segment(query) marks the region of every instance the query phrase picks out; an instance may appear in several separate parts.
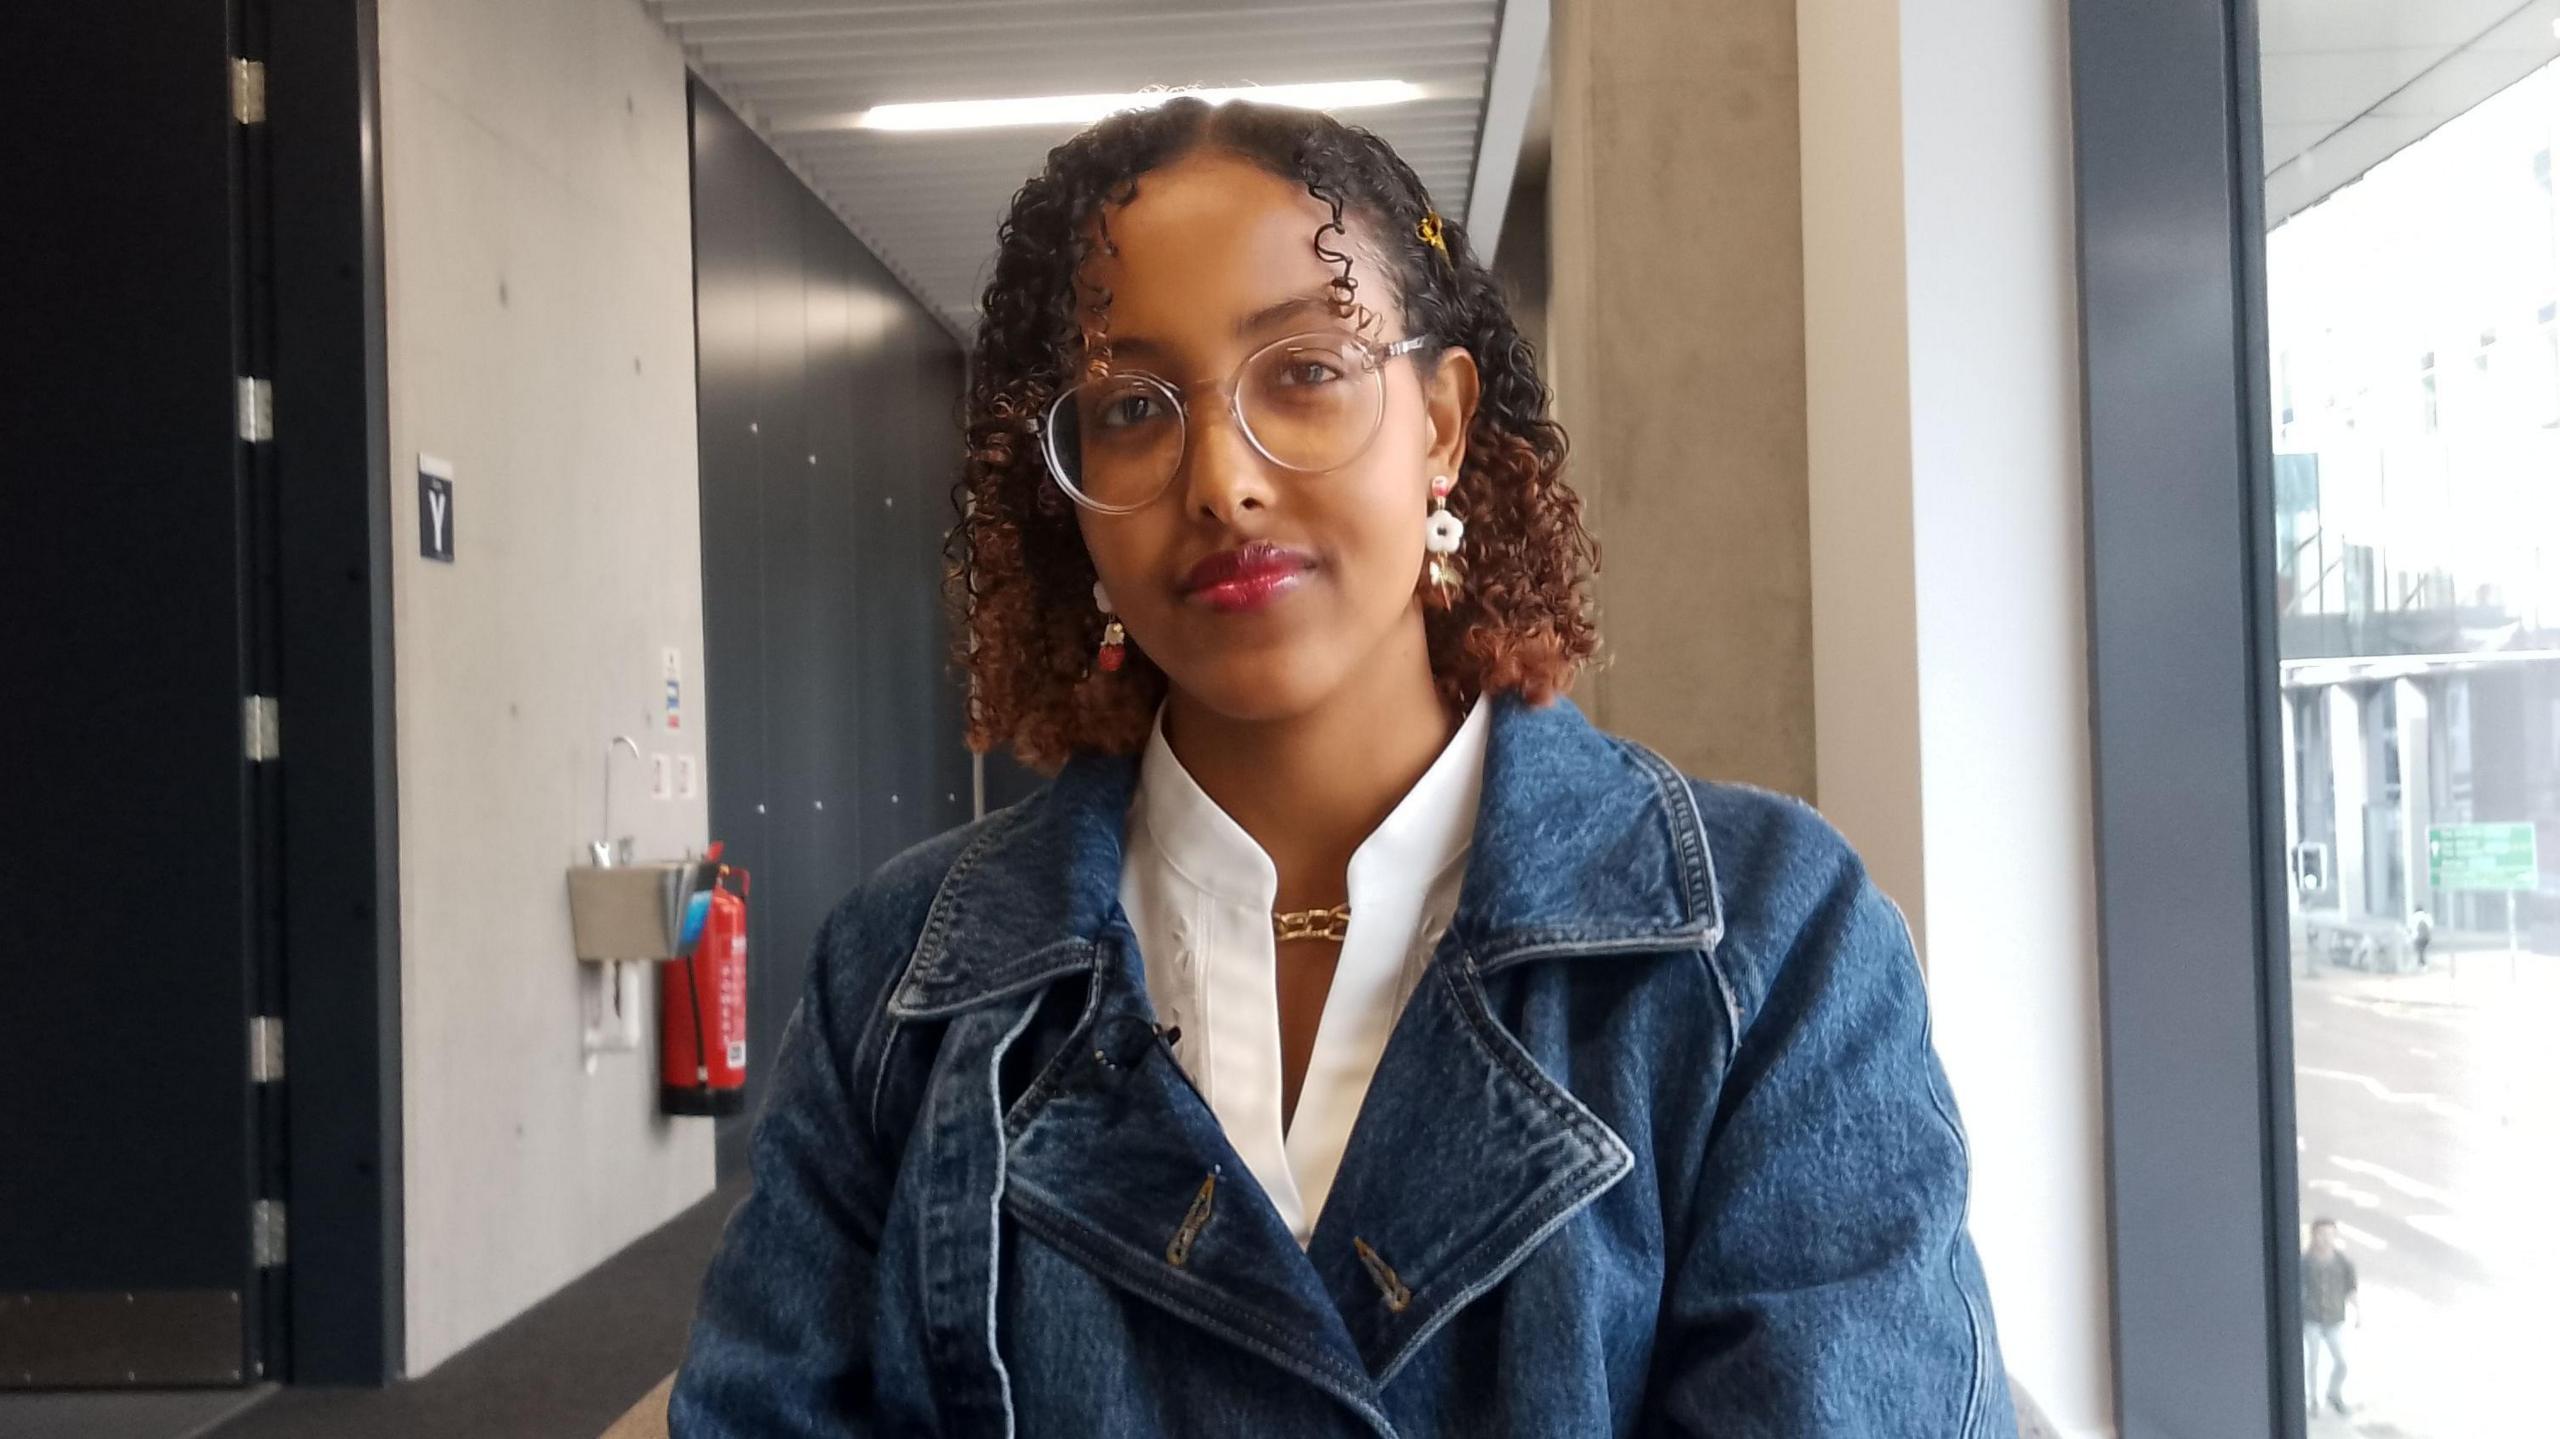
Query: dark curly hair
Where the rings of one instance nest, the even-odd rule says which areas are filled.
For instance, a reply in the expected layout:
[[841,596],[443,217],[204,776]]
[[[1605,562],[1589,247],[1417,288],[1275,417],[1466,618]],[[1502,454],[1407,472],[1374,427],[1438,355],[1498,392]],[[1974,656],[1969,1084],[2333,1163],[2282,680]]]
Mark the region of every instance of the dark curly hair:
[[1467,521],[1465,565],[1451,594],[1423,585],[1428,654],[1441,696],[1462,708],[1486,691],[1514,691],[1541,703],[1565,687],[1599,646],[1585,583],[1599,561],[1576,495],[1562,479],[1567,437],[1548,416],[1550,394],[1490,272],[1469,254],[1463,227],[1443,222],[1439,248],[1423,237],[1431,199],[1412,169],[1374,134],[1314,111],[1184,98],[1104,120],[1050,151],[1043,170],[1017,191],[1003,225],[970,367],[965,413],[966,461],[953,498],[961,519],[946,539],[948,592],[960,615],[956,659],[972,681],[968,744],[981,753],[1005,742],[1026,765],[1049,771],[1077,752],[1132,753],[1142,746],[1168,681],[1132,642],[1117,673],[1093,666],[1105,619],[1090,601],[1095,577],[1070,500],[1047,473],[1036,422],[1070,373],[1107,360],[1109,296],[1083,281],[1086,260],[1110,249],[1107,211],[1134,198],[1140,177],[1200,149],[1225,151],[1302,185],[1331,212],[1310,243],[1340,273],[1331,285],[1338,315],[1373,325],[1350,250],[1375,261],[1410,330],[1434,338],[1417,360],[1427,374],[1447,346],[1468,350],[1481,374],[1481,394],[1449,503]]

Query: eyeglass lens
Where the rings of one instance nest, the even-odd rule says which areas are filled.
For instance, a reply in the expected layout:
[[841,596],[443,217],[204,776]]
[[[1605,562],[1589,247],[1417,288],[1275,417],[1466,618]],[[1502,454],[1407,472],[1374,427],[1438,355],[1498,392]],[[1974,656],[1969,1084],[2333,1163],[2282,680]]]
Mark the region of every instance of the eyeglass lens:
[[[1247,438],[1268,460],[1287,469],[1312,472],[1334,469],[1356,457],[1375,434],[1383,409],[1383,380],[1367,348],[1351,336],[1312,335],[1280,341],[1250,356],[1235,378],[1235,401]],[[1184,403],[1161,379],[1127,372],[1086,381],[1060,395],[1051,412],[1047,441],[1048,458],[1059,479],[1093,503],[1115,507],[1142,505],[1161,493],[1179,467],[1187,439]]]

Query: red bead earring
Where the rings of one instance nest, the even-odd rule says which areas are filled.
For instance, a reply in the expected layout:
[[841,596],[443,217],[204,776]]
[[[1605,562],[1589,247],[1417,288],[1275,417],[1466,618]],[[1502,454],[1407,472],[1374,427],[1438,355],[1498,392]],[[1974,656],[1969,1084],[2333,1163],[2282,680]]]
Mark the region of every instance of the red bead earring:
[[[1096,660],[1098,668],[1106,673],[1116,673],[1124,666],[1126,650],[1126,635],[1124,627],[1116,616],[1111,616],[1108,621]],[[1098,608],[1108,616],[1111,612],[1111,604],[1103,586],[1098,580],[1094,587],[1094,597]]]

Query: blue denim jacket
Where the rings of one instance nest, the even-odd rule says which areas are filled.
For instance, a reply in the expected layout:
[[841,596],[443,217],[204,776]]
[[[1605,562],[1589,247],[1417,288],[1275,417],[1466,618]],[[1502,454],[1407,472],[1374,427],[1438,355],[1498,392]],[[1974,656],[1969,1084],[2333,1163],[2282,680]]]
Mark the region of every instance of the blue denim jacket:
[[1151,1436],[2011,1436],[2015,1432],[1982,1276],[1966,1232],[1967,1148],[1938,1062],[1906,926],[1835,832],[1794,800],[1689,780],[1647,750],[1594,729],[1568,701],[1537,708],[1505,696],[1495,708],[1474,845],[1455,916],[1388,1044],[1310,1244],[1302,1251],[1158,1036],[1117,882],[1134,759],[1079,758],[1032,798],[897,857],[826,922],[753,1146],[753,1185],[712,1264],[669,1414],[676,1439],[784,1435]]

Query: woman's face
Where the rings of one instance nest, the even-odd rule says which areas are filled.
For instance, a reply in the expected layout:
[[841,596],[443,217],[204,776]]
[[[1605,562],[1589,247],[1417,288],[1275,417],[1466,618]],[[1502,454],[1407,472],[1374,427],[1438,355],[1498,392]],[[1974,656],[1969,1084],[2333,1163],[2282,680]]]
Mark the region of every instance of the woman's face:
[[[1477,384],[1471,357],[1452,348],[1427,373],[1409,356],[1384,363],[1384,415],[1368,448],[1334,470],[1310,474],[1273,464],[1240,431],[1218,387],[1247,356],[1286,336],[1352,330],[1333,314],[1326,286],[1340,271],[1315,255],[1314,240],[1330,211],[1299,186],[1232,155],[1201,151],[1142,177],[1133,200],[1108,215],[1117,255],[1095,255],[1086,276],[1110,294],[1107,323],[1113,372],[1145,371],[1181,393],[1189,424],[1172,481],[1154,501],[1128,514],[1078,510],[1084,540],[1112,603],[1134,641],[1187,697],[1230,719],[1261,720],[1301,714],[1327,699],[1384,651],[1423,655],[1419,590],[1432,477],[1458,474]],[[1406,337],[1382,264],[1368,255],[1358,225],[1347,241],[1361,300],[1381,312],[1368,340],[1379,348]]]

